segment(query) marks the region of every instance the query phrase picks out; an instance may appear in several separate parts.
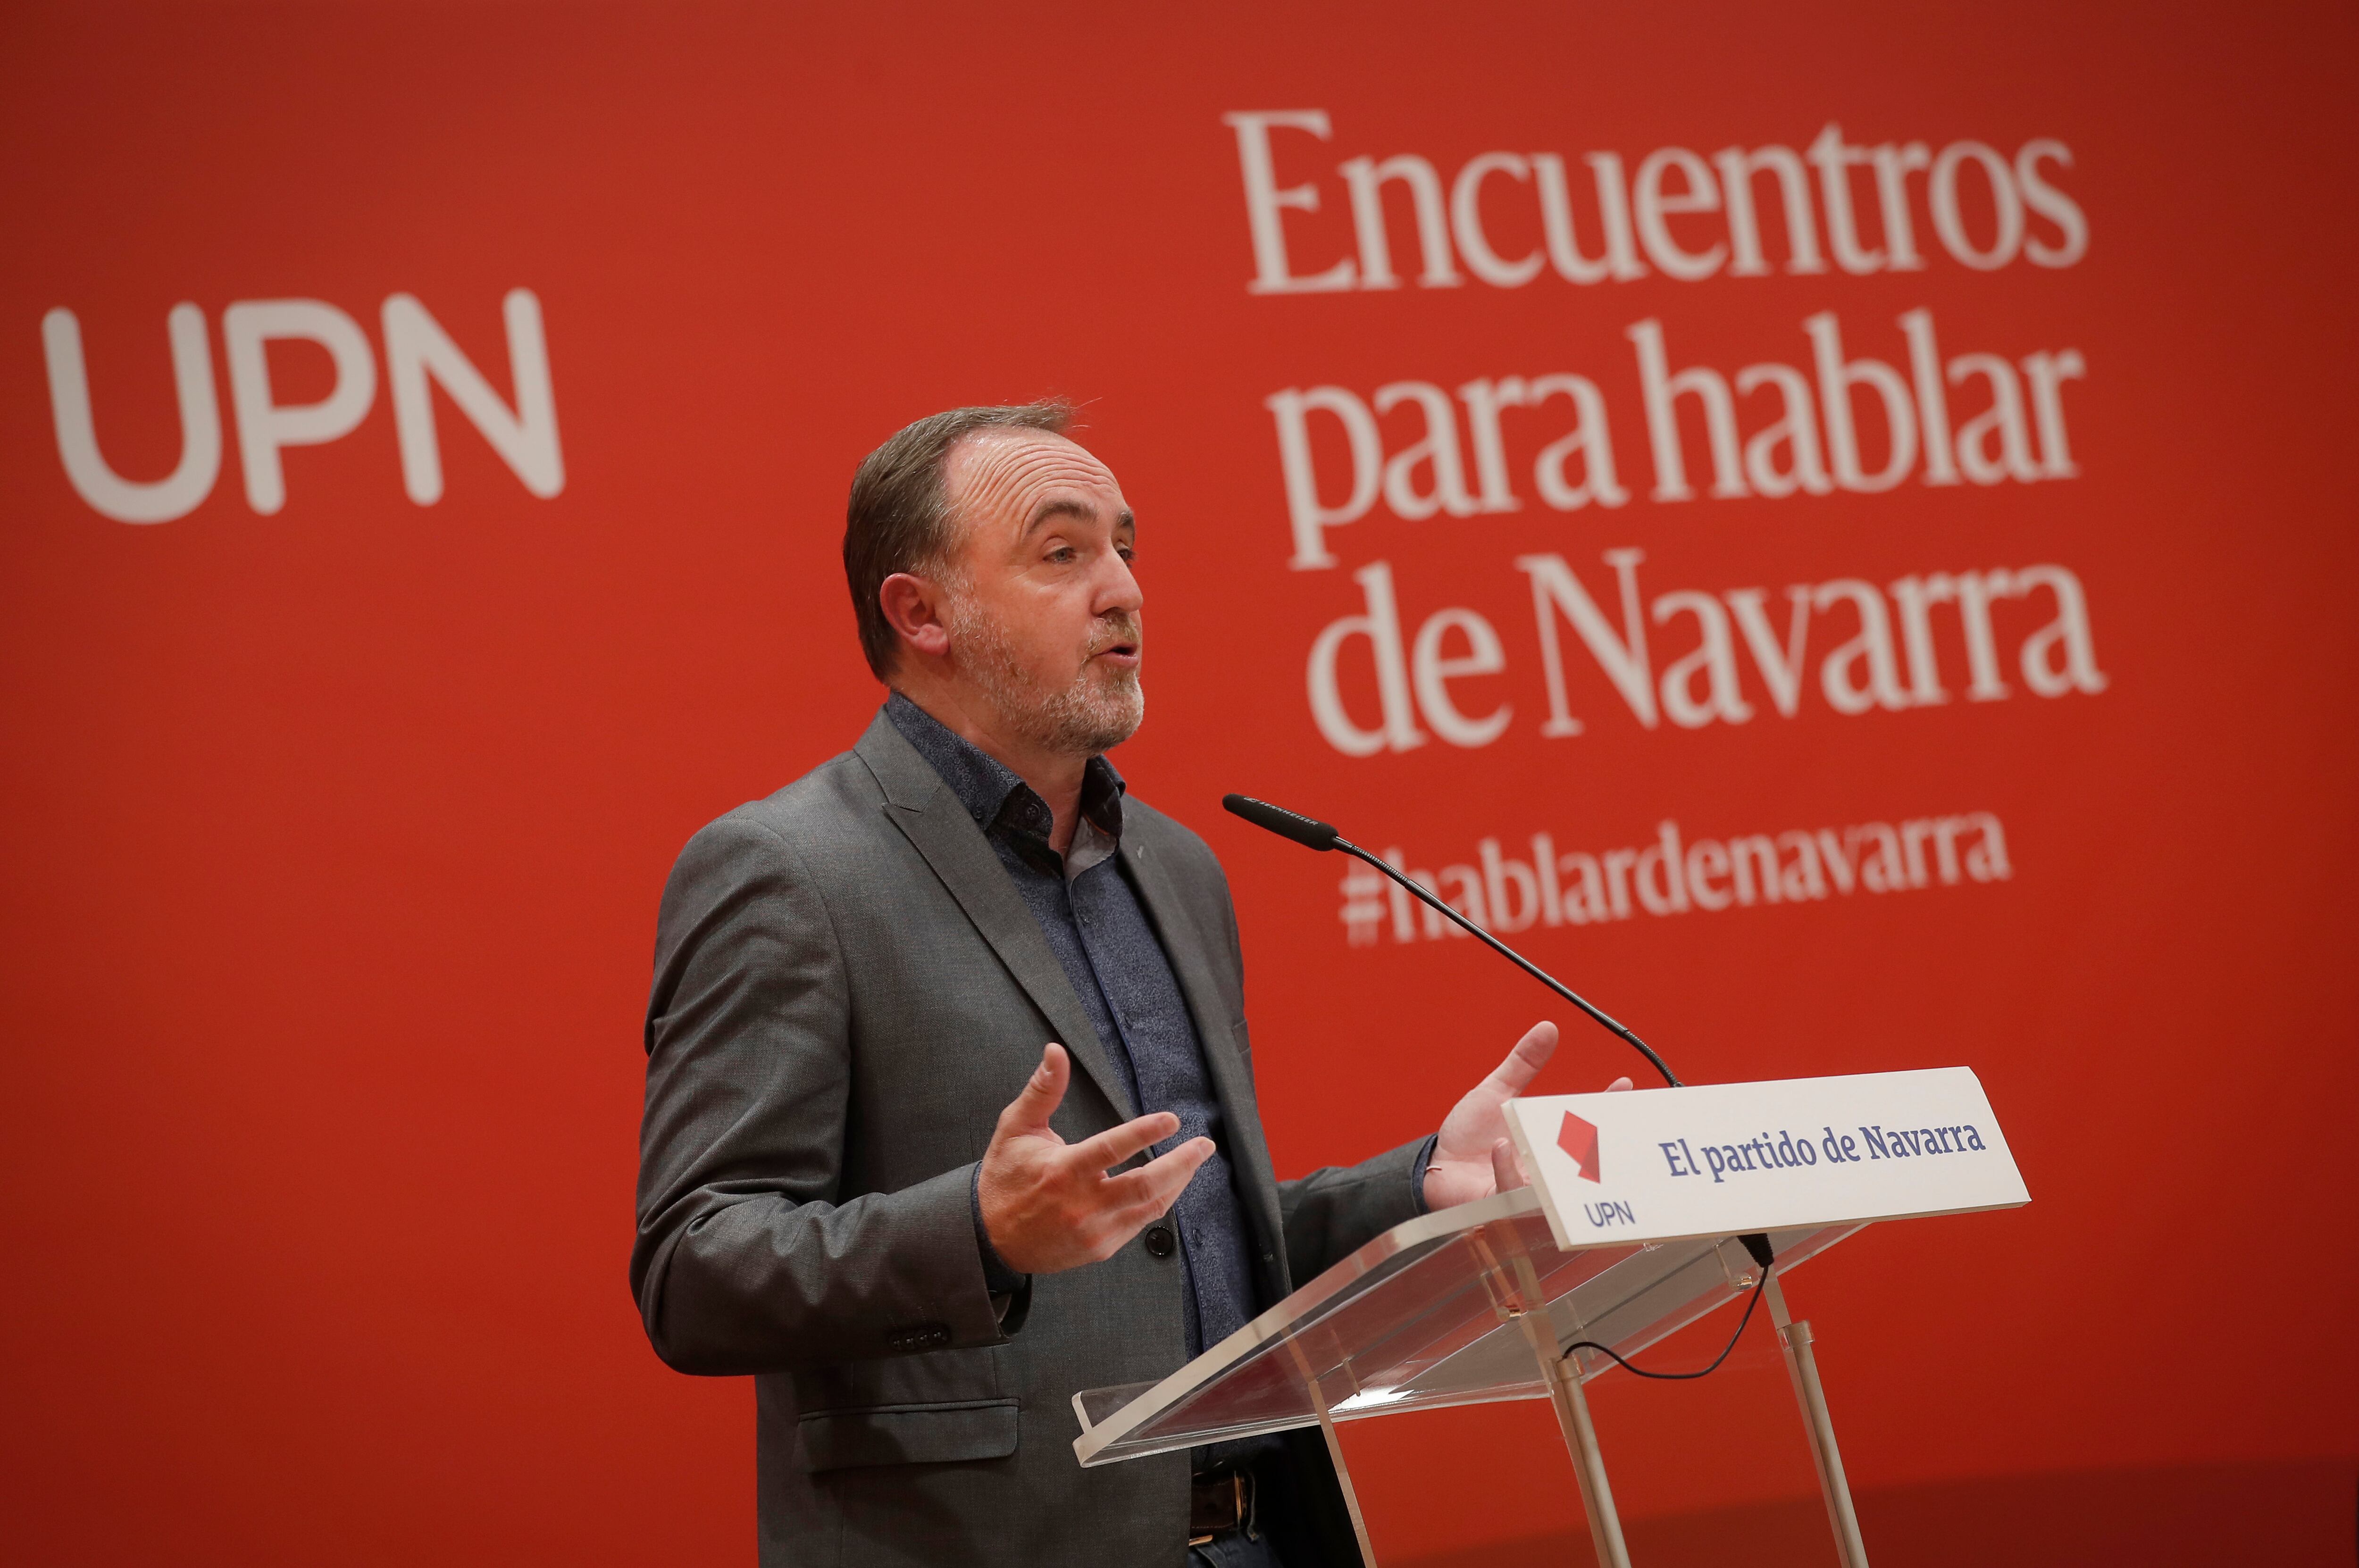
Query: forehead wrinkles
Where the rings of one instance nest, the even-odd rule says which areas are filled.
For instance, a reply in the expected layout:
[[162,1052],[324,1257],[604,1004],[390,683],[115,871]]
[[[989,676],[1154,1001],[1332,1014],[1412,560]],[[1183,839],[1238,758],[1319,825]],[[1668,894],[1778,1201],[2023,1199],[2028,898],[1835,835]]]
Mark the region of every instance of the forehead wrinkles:
[[1120,492],[1112,473],[1094,456],[1068,440],[1051,437],[1016,437],[991,434],[968,438],[952,455],[949,489],[953,509],[971,527],[992,531],[1020,532],[1038,503],[1055,491],[1073,492],[1110,512],[1121,509]]

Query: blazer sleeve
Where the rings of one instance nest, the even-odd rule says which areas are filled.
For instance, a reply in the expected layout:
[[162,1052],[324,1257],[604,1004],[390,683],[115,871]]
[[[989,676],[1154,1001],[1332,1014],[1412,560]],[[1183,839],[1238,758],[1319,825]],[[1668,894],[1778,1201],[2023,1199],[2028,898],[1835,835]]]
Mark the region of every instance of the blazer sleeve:
[[843,954],[824,901],[790,842],[742,814],[711,824],[684,849],[663,895],[646,1038],[648,1057],[631,1280],[647,1334],[661,1359],[679,1371],[720,1376],[769,1372],[1005,1339],[987,1289],[971,1206],[972,1162],[894,1193],[842,1193],[851,1073],[850,995]]
[[1295,1180],[1279,1182],[1280,1208],[1289,1271],[1297,1283],[1312,1278],[1390,1227],[1425,1212],[1416,1195],[1412,1173],[1429,1139],[1422,1137],[1354,1166],[1321,1168]]

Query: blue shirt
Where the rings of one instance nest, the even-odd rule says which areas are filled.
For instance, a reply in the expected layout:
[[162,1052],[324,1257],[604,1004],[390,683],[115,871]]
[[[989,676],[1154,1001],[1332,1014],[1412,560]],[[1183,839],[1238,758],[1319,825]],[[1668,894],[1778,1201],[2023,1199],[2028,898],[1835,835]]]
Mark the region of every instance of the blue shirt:
[[[1175,1232],[1185,1284],[1183,1309],[1190,1357],[1237,1330],[1257,1312],[1249,1225],[1235,1189],[1227,1130],[1195,1027],[1175,973],[1118,853],[1125,782],[1102,755],[1086,762],[1081,804],[1084,825],[1067,855],[1050,847],[1051,808],[1020,777],[896,692],[884,709],[897,729],[932,767],[980,827],[1034,916],[1094,1027],[1103,1049],[1124,1075],[1138,1113],[1170,1111],[1180,1119],[1178,1132],[1150,1152],[1157,1155],[1198,1136],[1211,1138],[1216,1149],[1177,1199],[1166,1222]],[[977,1235],[990,1287],[995,1293],[1017,1289],[1023,1281],[995,1255],[976,1207]]]

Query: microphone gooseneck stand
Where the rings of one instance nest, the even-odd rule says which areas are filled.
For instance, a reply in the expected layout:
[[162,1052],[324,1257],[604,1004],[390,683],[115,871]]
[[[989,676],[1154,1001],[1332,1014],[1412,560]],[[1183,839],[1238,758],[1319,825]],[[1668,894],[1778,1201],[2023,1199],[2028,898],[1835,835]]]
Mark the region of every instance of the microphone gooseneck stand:
[[1685,1087],[1657,1052],[1628,1028],[1534,964],[1386,860],[1347,839],[1332,826],[1236,793],[1223,796],[1223,808],[1255,825],[1317,851],[1339,850],[1364,861],[1536,979],[1644,1055],[1669,1087]]

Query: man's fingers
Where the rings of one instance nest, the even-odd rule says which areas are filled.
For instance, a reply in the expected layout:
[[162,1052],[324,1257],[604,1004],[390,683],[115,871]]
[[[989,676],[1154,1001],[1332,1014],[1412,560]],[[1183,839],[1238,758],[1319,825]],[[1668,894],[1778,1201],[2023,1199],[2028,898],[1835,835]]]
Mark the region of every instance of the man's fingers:
[[1163,1154],[1137,1171],[1114,1180],[1128,1184],[1136,1183],[1124,1206],[1124,1220],[1141,1224],[1168,1213],[1180,1194],[1216,1149],[1210,1138],[1198,1138]]
[[1093,1173],[1104,1172],[1179,1131],[1180,1119],[1170,1112],[1156,1112],[1142,1116],[1073,1146],[1069,1156],[1073,1163]]
[[1511,1094],[1517,1094],[1533,1080],[1553,1054],[1559,1041],[1559,1030],[1552,1022],[1544,1021],[1536,1024],[1520,1039],[1492,1077]]
[[1511,1141],[1504,1138],[1493,1143],[1490,1155],[1496,1191],[1504,1192],[1522,1187],[1527,1184]]
[[1625,1075],[1608,1085],[1605,1092],[1631,1091],[1635,1087],[1632,1079]]
[[1161,1155],[1141,1168],[1107,1180],[1101,1191],[1102,1196],[1131,1214],[1141,1216],[1141,1222],[1163,1214],[1216,1148],[1212,1141],[1200,1136]]
[[1045,1045],[1040,1064],[998,1119],[1002,1133],[1035,1132],[1048,1128],[1049,1118],[1060,1103],[1070,1080],[1070,1063],[1063,1047],[1053,1042]]

